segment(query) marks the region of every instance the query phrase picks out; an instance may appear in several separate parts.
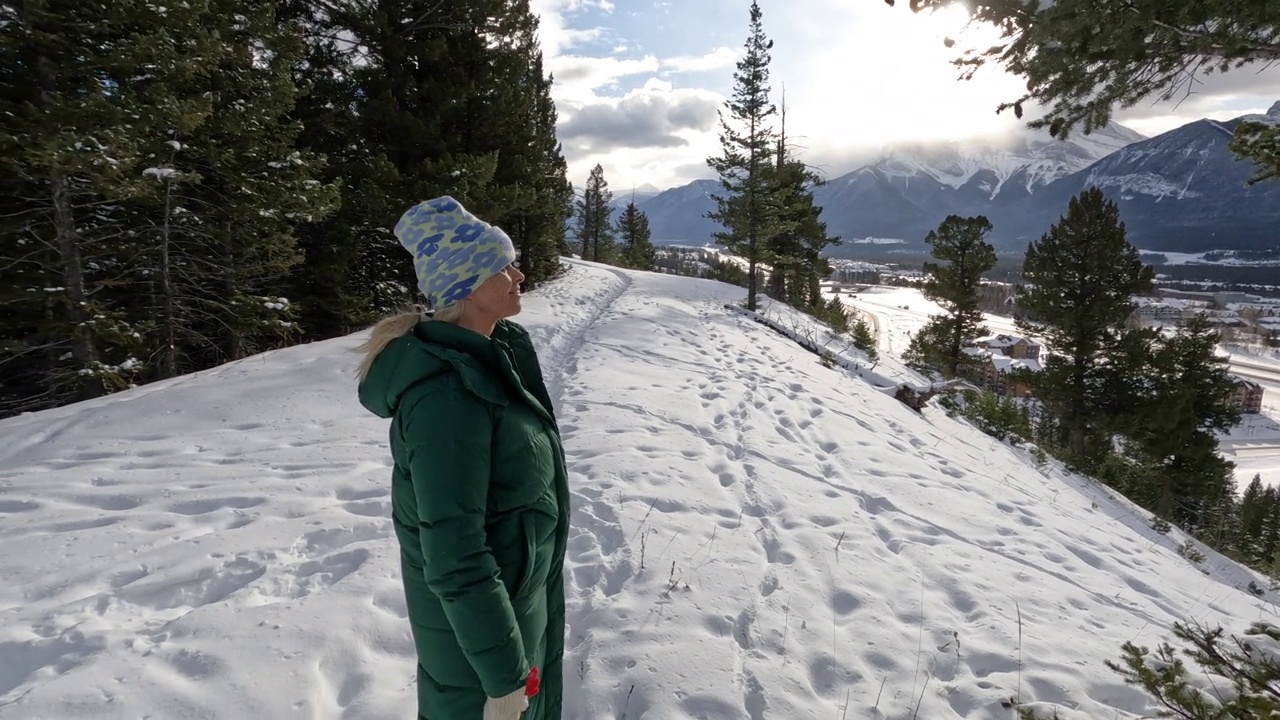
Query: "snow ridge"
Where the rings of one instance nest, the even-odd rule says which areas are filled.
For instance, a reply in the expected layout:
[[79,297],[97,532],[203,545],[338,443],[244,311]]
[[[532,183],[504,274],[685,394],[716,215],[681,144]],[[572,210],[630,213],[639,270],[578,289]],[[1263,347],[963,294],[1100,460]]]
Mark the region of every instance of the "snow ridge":
[[[992,439],[930,407],[918,415],[882,390],[915,375],[889,356],[869,376],[823,365],[809,350],[724,306],[741,301],[742,289],[712,282],[572,262],[566,276],[527,296],[521,318],[543,354],[565,441],[574,506],[566,566],[568,618],[565,720],[831,717],[1008,720],[1008,697],[1060,706],[1065,718],[1135,718],[1156,709],[1103,666],[1124,639],[1152,645],[1188,616],[1235,627],[1273,608],[1240,588],[1257,576],[1211,552],[1196,566],[1177,554],[1183,536],[1154,534],[1144,514],[1103,488]],[[414,711],[414,661],[390,516],[387,423],[365,413],[354,400],[359,335],[274,352],[103,399],[1,421],[0,493],[0,719],[167,717],[401,719]],[[763,312],[806,336],[806,317],[773,305]]]

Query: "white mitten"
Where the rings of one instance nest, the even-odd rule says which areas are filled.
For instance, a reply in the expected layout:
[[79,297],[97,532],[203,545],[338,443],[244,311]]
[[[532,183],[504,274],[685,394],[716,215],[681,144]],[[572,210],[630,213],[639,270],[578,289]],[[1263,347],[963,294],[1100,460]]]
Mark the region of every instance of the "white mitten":
[[529,704],[526,695],[526,691],[523,687],[503,698],[488,698],[484,706],[483,720],[518,720],[523,712],[527,709]]

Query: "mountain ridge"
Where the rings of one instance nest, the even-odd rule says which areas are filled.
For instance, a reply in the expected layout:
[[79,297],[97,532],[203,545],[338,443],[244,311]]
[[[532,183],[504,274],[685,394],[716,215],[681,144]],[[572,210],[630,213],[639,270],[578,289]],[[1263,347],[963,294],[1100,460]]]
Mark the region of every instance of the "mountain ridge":
[[[1280,101],[1266,113],[1223,121],[1200,119],[1148,139],[1117,123],[1064,141],[1046,140],[1047,133],[1030,131],[998,141],[919,143],[895,146],[875,159],[814,189],[830,232],[849,241],[867,237],[900,238],[907,245],[921,246],[924,236],[948,214],[987,215],[996,227],[990,238],[1001,251],[1018,250],[1045,232],[1065,211],[1068,198],[1095,183],[1117,202],[1133,240],[1148,249],[1186,252],[1267,247],[1277,240],[1272,228],[1280,226],[1280,182],[1245,187],[1252,172],[1250,163],[1237,159],[1227,148],[1234,128],[1245,119],[1280,122]],[[709,243],[718,226],[703,217],[713,207],[705,183],[716,181],[699,180],[661,192],[639,204],[650,217],[655,242]]]

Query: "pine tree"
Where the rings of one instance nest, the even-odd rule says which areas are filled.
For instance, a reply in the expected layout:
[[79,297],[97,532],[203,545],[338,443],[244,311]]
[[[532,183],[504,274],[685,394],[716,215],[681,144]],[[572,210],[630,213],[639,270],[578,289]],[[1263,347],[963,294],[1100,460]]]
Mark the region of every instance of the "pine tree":
[[1067,212],[1040,240],[1029,244],[1023,270],[1026,285],[1020,288],[1018,323],[1025,332],[1044,337],[1053,352],[1045,358],[1043,371],[1036,375],[1035,394],[1055,413],[1068,433],[1069,449],[1076,459],[1085,460],[1091,430],[1100,444],[1105,444],[1102,430],[1110,421],[1109,402],[1107,376],[1123,378],[1133,370],[1113,362],[1128,318],[1133,310],[1132,296],[1151,290],[1153,271],[1141,263],[1136,249],[1127,242],[1118,207],[1097,188],[1090,188],[1071,200]]
[[211,13],[222,22],[223,52],[209,74],[207,91],[213,102],[210,115],[188,141],[191,166],[202,178],[191,199],[211,252],[204,259],[210,275],[199,280],[198,305],[214,319],[203,331],[218,339],[215,361],[231,360],[283,344],[297,333],[293,306],[282,293],[281,279],[302,259],[294,239],[295,226],[325,217],[337,201],[337,189],[315,180],[324,160],[294,147],[301,123],[290,119],[296,90],[292,72],[302,52],[301,39],[295,29],[276,22],[276,2],[255,3],[249,8],[238,0],[211,0]]
[[1253,160],[1255,172],[1247,184],[1252,185],[1262,181],[1280,179],[1280,126],[1272,124],[1245,120],[1238,125],[1229,148],[1238,156]]
[[1212,511],[1235,492],[1231,481],[1233,465],[1218,453],[1217,434],[1239,423],[1240,413],[1229,401],[1234,383],[1227,370],[1227,361],[1216,353],[1220,337],[1202,314],[1191,319],[1173,335],[1155,339],[1148,368],[1130,384],[1144,388],[1123,431],[1127,450],[1149,470],[1154,504],[1150,507],[1162,518],[1197,533],[1212,527]]
[[773,180],[774,138],[767,121],[777,111],[769,99],[769,69],[772,41],[765,36],[759,3],[753,0],[750,10],[750,33],[745,45],[745,55],[737,64],[733,97],[725,103],[729,118],[721,113],[721,155],[707,160],[709,166],[717,172],[724,195],[712,196],[717,208],[706,215],[726,229],[715,234],[717,242],[747,261],[747,309],[756,310],[760,264],[770,262],[768,250],[770,241],[776,236],[790,229],[781,219],[783,204],[782,191]]
[[489,49],[494,58],[490,114],[494,121],[491,128],[493,144],[498,153],[494,181],[492,214],[489,220],[503,227],[516,245],[527,288],[533,288],[560,273],[559,257],[564,243],[564,224],[572,214],[573,192],[566,178],[567,166],[555,134],[556,110],[550,93],[552,78],[544,72],[543,59],[537,38],[538,18],[531,12],[528,0],[506,0],[490,36],[498,40]]
[[768,252],[771,265],[769,293],[773,298],[801,308],[820,308],[823,303],[819,281],[831,274],[831,267],[822,254],[827,247],[840,245],[840,239],[829,236],[826,225],[821,219],[822,208],[815,203],[814,190],[824,184],[823,180],[795,155],[786,135],[786,108],[784,99],[776,151],[775,184],[780,193],[780,209],[781,231],[770,241]]
[[1262,555],[1260,548],[1264,524],[1270,507],[1266,499],[1260,474],[1255,474],[1241,497],[1239,516],[1239,533],[1233,547],[1237,557],[1246,562],[1256,562]]
[[864,352],[868,359],[873,365],[879,362],[878,350],[876,346],[876,339],[864,317],[859,316],[853,325],[851,334],[853,342],[856,347]]
[[[84,3],[62,0],[41,0],[0,8],[0,59],[6,70],[0,81],[0,112],[7,120],[0,136],[0,223],[6,240],[0,246],[0,300],[5,304],[1,414],[48,407],[121,388],[129,382],[140,333],[98,290],[99,284],[120,272],[117,242],[129,229],[117,203],[129,194],[136,179],[128,174],[138,153],[132,131],[139,114],[148,110],[120,97],[133,78],[146,72],[134,63],[140,48],[162,41],[170,21],[142,2]],[[185,14],[175,10],[174,24]]]
[[604,177],[602,165],[597,164],[591,171],[581,198],[577,202],[577,223],[576,234],[581,246],[581,259],[597,262],[611,262],[614,254],[614,229],[611,218],[612,214],[611,200],[612,194]]
[[651,239],[651,232],[647,215],[637,207],[633,199],[626,207],[618,219],[617,233],[622,242],[621,261],[624,266],[636,269],[649,271],[655,269],[656,255]]
[[972,364],[972,358],[966,351],[986,330],[980,305],[982,297],[981,276],[995,266],[996,258],[994,247],[983,239],[993,229],[991,224],[984,216],[966,217],[951,215],[926,237],[934,258],[945,263],[924,263],[924,271],[929,275],[923,289],[925,297],[938,303],[947,314],[932,317],[913,338],[905,357],[914,366],[939,372],[945,377],[954,378],[966,373]]
[[[1035,127],[1048,127],[1060,138],[1080,124],[1086,133],[1104,126],[1116,107],[1129,107],[1153,95],[1164,100],[1190,92],[1200,72],[1222,72],[1258,63],[1265,65],[1280,60],[1280,4],[1264,1],[1242,3],[1237,0],[1142,0],[1120,3],[1103,0],[1058,0],[1031,5],[1021,0],[1002,0],[971,4],[975,18],[1000,28],[1002,41],[979,49],[970,49],[954,62],[969,76],[991,61],[1026,79],[1026,94],[999,107],[1000,111],[1011,107],[1020,118],[1024,102],[1048,109],[1047,115],[1030,123]],[[1254,180],[1280,177],[1280,128],[1255,123],[1238,126],[1233,150],[1255,161],[1259,171]],[[950,4],[949,0],[911,0],[911,8],[918,11]]]
[[[306,0],[288,0],[306,32],[319,79],[299,112],[313,112],[299,141],[302,148],[326,154],[333,166],[326,178],[341,179],[345,190],[340,208],[329,220],[303,229],[301,245],[310,258],[293,284],[307,288],[307,274],[313,267],[345,292],[336,297],[323,291],[311,297],[333,309],[313,315],[317,336],[332,334],[421,302],[412,266],[392,230],[403,211],[424,199],[449,194],[488,221],[495,206],[494,177],[498,169],[496,114],[490,103],[498,92],[495,31],[507,4],[501,0],[445,0],[425,9],[417,0],[379,0],[375,11],[363,5],[326,3],[320,13]],[[351,311],[335,307],[354,298]]]
[[[374,306],[376,281],[362,282],[358,272],[363,248],[381,239],[379,232],[365,225],[392,216],[396,211],[382,185],[397,176],[396,170],[370,148],[369,139],[361,133],[360,118],[361,94],[357,90],[358,63],[374,60],[368,56],[357,58],[356,43],[361,36],[354,12],[344,6],[326,8],[310,0],[282,0],[278,17],[281,24],[297,28],[304,38],[304,54],[294,73],[300,91],[290,117],[303,123],[294,145],[300,150],[324,156],[328,162],[316,179],[342,188],[339,206],[326,218],[299,226],[296,235],[302,260],[289,275],[288,292],[299,306],[298,319],[304,338],[321,339],[351,333],[376,321],[378,313]],[[379,270],[383,275],[400,266],[389,262]]]
[[298,339],[301,319],[310,338],[348,332],[417,298],[411,266],[391,230],[400,213],[425,197],[451,193],[483,217],[504,227],[516,243],[530,285],[557,274],[572,197],[555,131],[555,108],[536,39],[537,21],[526,0],[443,0],[425,8],[419,0],[378,0],[374,5],[282,0],[194,0],[176,6],[133,0],[105,3],[34,0],[0,13],[0,58],[12,72],[0,79],[0,112],[10,119],[1,138],[0,229],[11,242],[0,243],[0,298],[14,320],[3,332],[0,414],[37,409],[210,365]]
[[191,143],[211,120],[214,104],[210,91],[208,67],[216,66],[230,50],[220,38],[208,0],[168,8],[155,19],[176,30],[137,50],[134,62],[149,71],[132,80],[121,95],[135,107],[147,108],[133,133],[139,152],[128,174],[136,180],[128,203],[132,262],[130,294],[141,302],[129,309],[132,314],[145,314],[150,377],[166,378],[207,365],[187,362],[187,352],[209,345],[201,330],[211,325],[209,313],[195,301],[200,294],[202,280],[208,281],[208,204],[196,200],[203,177],[195,166]]

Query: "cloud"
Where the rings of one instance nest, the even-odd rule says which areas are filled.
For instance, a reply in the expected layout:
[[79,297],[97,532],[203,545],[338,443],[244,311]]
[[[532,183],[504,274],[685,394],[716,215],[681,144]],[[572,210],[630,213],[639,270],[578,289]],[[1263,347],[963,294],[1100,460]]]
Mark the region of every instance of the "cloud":
[[[774,42],[770,79],[775,103],[786,93],[788,136],[805,149],[803,158],[832,178],[856,168],[889,145],[904,142],[1003,136],[1023,125],[1009,112],[997,115],[995,107],[1024,93],[1024,82],[993,65],[981,70],[973,80],[961,81],[952,61],[964,47],[987,47],[999,37],[991,27],[968,25],[968,16],[958,4],[940,12],[915,14],[899,2],[895,8],[870,0],[769,0],[763,3],[765,32]],[[746,7],[728,8],[724,3],[662,2],[615,13],[609,0],[531,0],[541,17],[541,44],[555,78],[554,92],[572,180],[579,181],[596,162],[630,182],[669,186],[708,176],[703,158],[720,150],[711,108],[732,90],[732,70],[748,32]],[[1266,110],[1280,95],[1280,66],[1258,73],[1255,66],[1206,77],[1190,97],[1163,102],[1148,100],[1133,108],[1117,109],[1116,119],[1144,134],[1156,134],[1201,117],[1225,119]],[[957,47],[947,49],[943,40],[956,37]],[[657,77],[669,85],[651,85]]]
[[662,69],[676,73],[683,73],[704,72],[732,66],[738,61],[738,53],[728,47],[720,47],[708,53],[701,55],[689,55],[666,58],[661,61]]
[[577,13],[590,8],[595,8],[605,12],[612,12],[614,8],[610,0],[531,0],[530,4],[532,12],[539,17],[539,29],[538,33],[540,45],[546,57],[553,58],[564,51],[583,43],[599,39],[605,32],[605,28],[598,27],[586,28],[570,28],[566,19],[567,13]]
[[1227,72],[1199,75],[1191,86],[1182,88],[1169,100],[1161,100],[1155,95],[1130,108],[1115,110],[1115,120],[1149,136],[1156,135],[1201,118],[1228,120],[1248,114],[1265,112],[1280,96],[1280,68],[1263,69],[1260,73],[1257,68],[1247,66]]
[[696,133],[708,131],[715,127],[722,98],[703,91],[688,89],[676,90],[669,84],[652,78],[641,89],[630,92],[620,99],[600,101],[569,110],[568,116],[558,129],[559,138],[577,154],[596,154],[622,148],[665,148],[684,147],[690,144],[685,135],[688,130]]
[[711,176],[704,159],[720,151],[715,129],[724,98],[717,93],[702,89],[673,87],[672,83],[651,77],[644,85],[618,98],[600,98],[582,105],[562,104],[558,131],[570,169],[570,179],[580,185],[593,165],[602,164],[608,180],[616,189],[651,183],[664,188],[685,183],[693,178]]
[[590,103],[599,98],[598,90],[615,88],[620,80],[625,77],[657,73],[661,65],[656,57],[648,55],[641,58],[601,57],[591,57],[572,55],[562,55],[549,60],[548,67],[554,77],[552,92],[558,104],[580,105]]

